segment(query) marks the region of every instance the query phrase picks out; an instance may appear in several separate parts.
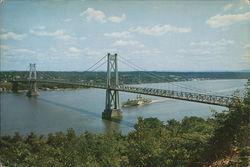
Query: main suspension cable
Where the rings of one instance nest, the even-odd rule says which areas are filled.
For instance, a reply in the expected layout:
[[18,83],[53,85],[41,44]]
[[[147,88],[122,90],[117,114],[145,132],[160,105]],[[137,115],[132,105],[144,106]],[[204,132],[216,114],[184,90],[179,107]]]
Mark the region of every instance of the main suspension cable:
[[[190,87],[188,87],[185,85],[178,83],[179,84],[175,83],[171,83],[172,81],[166,78],[163,79],[162,76],[160,76],[151,72],[147,72],[147,73],[143,71],[148,71],[144,69],[135,64],[130,61],[127,60],[121,56],[118,57],[122,58],[120,60],[122,59],[127,62],[129,62],[125,64],[128,65],[132,68],[138,70],[143,70],[142,72],[148,75],[150,74],[150,75],[159,80],[159,79],[164,82],[166,82],[167,80],[168,84],[169,84],[177,86],[183,88],[191,90],[200,92],[204,93],[208,93],[207,91],[200,89],[192,87],[188,86]],[[135,67],[130,66],[132,65]]]

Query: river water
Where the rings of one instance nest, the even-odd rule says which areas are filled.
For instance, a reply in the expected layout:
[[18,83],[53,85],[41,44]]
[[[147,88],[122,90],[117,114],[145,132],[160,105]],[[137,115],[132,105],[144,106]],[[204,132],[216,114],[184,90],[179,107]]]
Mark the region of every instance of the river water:
[[[211,108],[220,111],[228,108],[218,106],[184,101],[150,96],[144,96],[149,97],[155,101],[154,103],[147,105],[131,108],[122,108],[123,112],[123,119],[119,122],[102,120],[101,115],[104,109],[105,103],[105,90],[90,88],[92,89],[84,89],[60,91],[41,91],[39,96],[30,98],[23,93],[14,94],[12,93],[1,93],[1,135],[13,135],[15,131],[23,135],[33,132],[46,135],[49,133],[54,133],[60,131],[66,132],[68,128],[72,128],[79,134],[89,131],[95,133],[101,133],[113,130],[120,131],[125,134],[134,129],[133,126],[136,123],[137,117],[155,117],[163,121],[171,119],[181,120],[184,116],[197,116],[207,118],[211,116]],[[242,90],[247,81],[248,80],[242,79],[240,80],[217,80],[195,81],[179,82],[175,84],[179,84],[216,92],[221,95],[230,95],[237,89]],[[136,94],[120,92],[120,99],[121,103],[125,102],[128,98],[135,98]],[[136,85],[141,86],[159,88],[163,85],[161,82],[156,84],[150,84]]]

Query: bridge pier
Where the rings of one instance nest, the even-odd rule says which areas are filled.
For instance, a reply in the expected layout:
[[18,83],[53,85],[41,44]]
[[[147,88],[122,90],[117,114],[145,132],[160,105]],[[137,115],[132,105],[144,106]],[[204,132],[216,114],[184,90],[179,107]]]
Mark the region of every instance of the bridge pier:
[[[105,109],[102,113],[102,118],[104,119],[121,118],[122,116],[122,112],[119,106],[119,92],[115,90],[112,90],[111,87],[115,87],[118,86],[119,82],[118,73],[117,54],[111,55],[109,52],[107,55],[107,85],[106,94]],[[114,72],[115,78],[114,80],[111,79],[112,75],[112,72]]]
[[119,106],[119,92],[117,91],[115,91],[108,89],[106,91],[106,100],[105,109],[103,113],[102,112],[102,117],[103,119],[120,118],[122,117],[122,112]]
[[107,110],[105,109],[103,113],[102,111],[102,118],[105,119],[120,118],[122,118],[122,113],[121,109],[115,109]]
[[37,77],[36,72],[36,64],[30,64],[29,79],[29,84],[28,91],[26,95],[30,97],[33,96],[37,96],[39,95],[36,81]]
[[38,89],[36,83],[36,81],[30,81],[29,83],[29,87],[28,91],[26,95],[30,97],[33,96],[38,96],[39,94]]

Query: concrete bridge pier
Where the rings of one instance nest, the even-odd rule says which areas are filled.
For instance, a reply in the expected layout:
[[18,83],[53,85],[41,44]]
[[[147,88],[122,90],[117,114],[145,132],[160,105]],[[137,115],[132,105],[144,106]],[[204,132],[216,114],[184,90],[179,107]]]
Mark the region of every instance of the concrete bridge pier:
[[119,95],[118,91],[115,91],[108,89],[106,91],[106,103],[104,112],[102,113],[102,117],[103,119],[107,119],[118,118],[116,119],[122,118],[122,112],[119,106]]
[[103,113],[102,111],[102,118],[105,119],[109,119],[107,120],[114,118],[118,118],[116,119],[122,118],[122,113],[121,109],[113,109],[107,110],[105,109]]
[[29,87],[28,91],[26,95],[30,97],[33,96],[38,96],[39,94],[37,86],[35,81],[30,81],[29,83]]

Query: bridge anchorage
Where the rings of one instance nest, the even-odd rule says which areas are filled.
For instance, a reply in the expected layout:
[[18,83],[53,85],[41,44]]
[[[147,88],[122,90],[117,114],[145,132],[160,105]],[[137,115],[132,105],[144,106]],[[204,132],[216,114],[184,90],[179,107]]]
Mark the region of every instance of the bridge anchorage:
[[[102,113],[102,117],[103,119],[120,118],[122,117],[122,112],[119,106],[119,94],[118,90],[114,90],[113,88],[118,86],[119,85],[118,66],[117,59],[118,55],[116,54],[113,55],[109,53],[107,55],[107,77],[106,90],[106,94],[105,109]],[[114,80],[113,78],[114,76]],[[112,86],[112,90],[111,88]]]
[[29,81],[28,86],[29,84],[28,89],[28,91],[26,95],[30,97],[32,96],[36,96],[39,95],[37,85],[37,77],[36,68],[36,64],[30,64],[29,74],[28,83]]

